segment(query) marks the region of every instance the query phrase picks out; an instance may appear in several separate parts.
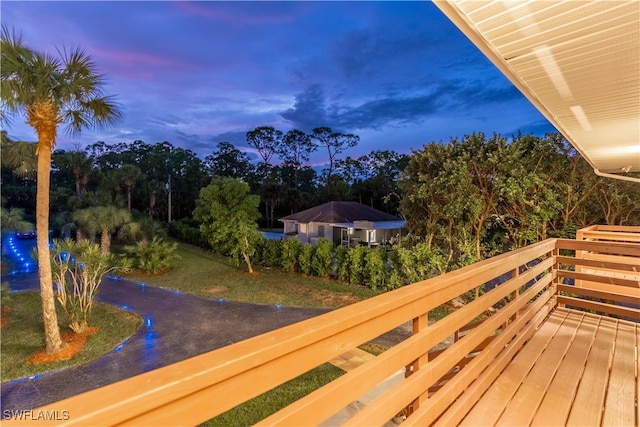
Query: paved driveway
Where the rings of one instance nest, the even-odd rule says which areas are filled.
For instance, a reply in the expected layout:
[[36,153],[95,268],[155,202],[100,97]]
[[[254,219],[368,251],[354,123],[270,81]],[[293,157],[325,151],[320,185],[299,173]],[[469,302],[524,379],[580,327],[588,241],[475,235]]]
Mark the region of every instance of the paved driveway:
[[[247,304],[199,297],[116,278],[105,279],[98,292],[97,300],[122,307],[139,315],[144,319],[143,325],[130,339],[103,357],[91,363],[30,378],[16,380],[1,384],[0,410],[30,409],[50,403],[219,348],[329,311],[324,309],[296,308]],[[38,278],[36,272],[3,278],[15,290],[38,290]],[[400,328],[380,338],[378,342],[388,345],[406,338],[411,333],[407,328]]]
[[[29,409],[59,400],[210,351],[250,337],[318,315],[327,311],[322,309],[310,309],[255,305],[203,298],[128,281],[129,280],[105,279],[98,292],[97,300],[122,307],[139,315],[144,319],[142,327],[130,339],[100,359],[87,364],[31,378],[17,380],[3,383],[1,389],[1,409]],[[37,274],[31,273],[2,279],[9,282],[13,290],[38,289]]]

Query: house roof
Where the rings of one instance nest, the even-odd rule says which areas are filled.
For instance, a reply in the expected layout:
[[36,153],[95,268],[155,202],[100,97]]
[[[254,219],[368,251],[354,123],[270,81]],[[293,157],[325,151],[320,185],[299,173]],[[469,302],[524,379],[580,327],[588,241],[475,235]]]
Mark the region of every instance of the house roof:
[[[489,1],[435,0],[435,4],[502,72],[565,137],[583,156],[599,175],[640,171],[640,20],[640,3],[636,0],[614,1],[567,1]],[[615,177],[631,180],[638,179],[622,174]]]
[[332,223],[352,223],[355,221],[371,221],[375,222],[392,221],[399,221],[400,218],[372,208],[356,202],[333,201],[281,218],[280,221],[295,221],[299,223],[309,223],[313,222]]

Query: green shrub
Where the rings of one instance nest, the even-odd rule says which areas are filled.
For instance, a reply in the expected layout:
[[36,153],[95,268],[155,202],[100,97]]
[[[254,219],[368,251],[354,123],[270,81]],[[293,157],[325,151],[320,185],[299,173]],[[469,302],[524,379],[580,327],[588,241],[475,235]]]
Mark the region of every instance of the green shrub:
[[350,254],[349,256],[350,249],[346,246],[340,246],[336,248],[336,254],[335,259],[336,263],[335,270],[335,274],[337,279],[344,282],[349,282],[349,278]]
[[265,239],[261,245],[261,252],[260,261],[263,266],[278,268],[282,268],[282,249],[283,243],[281,240],[273,239]]
[[291,238],[285,240],[282,245],[282,260],[281,265],[284,270],[292,273],[300,272],[299,259],[303,246],[299,239],[295,238]]
[[169,235],[180,241],[198,246],[207,249],[212,249],[206,238],[203,237],[200,231],[198,223],[190,219],[182,219],[180,220],[171,222],[168,227]]
[[156,273],[162,270],[171,268],[173,261],[179,256],[175,253],[179,244],[173,243],[163,242],[161,238],[155,237],[150,241],[139,242],[135,245],[129,246],[125,246],[124,249],[132,259],[133,267],[142,271],[149,273]]
[[393,264],[392,281],[392,286],[396,287],[416,282],[444,273],[447,261],[440,251],[430,248],[424,241],[413,242],[408,239],[399,244],[394,246],[391,258]]
[[366,273],[366,263],[365,261],[368,250],[368,248],[364,246],[358,246],[350,250],[349,255],[349,283],[354,284],[361,285],[365,283]]
[[384,289],[388,288],[388,277],[389,275],[386,263],[387,261],[387,255],[385,251],[376,248],[368,251],[365,260],[366,265],[365,272],[365,281],[367,286],[372,289]]
[[300,270],[303,274],[311,276],[313,272],[312,262],[314,255],[314,247],[310,244],[304,244],[301,251],[299,259]]
[[55,293],[58,301],[70,320],[70,328],[77,333],[84,331],[87,327],[93,304],[93,298],[105,274],[121,269],[127,269],[129,265],[125,258],[118,259],[112,254],[105,254],[98,245],[85,240],[78,243],[71,240],[55,240],[51,255],[53,279],[56,286]]
[[319,277],[329,277],[333,265],[334,247],[333,243],[328,239],[323,237],[317,241],[312,262],[312,270],[315,275]]

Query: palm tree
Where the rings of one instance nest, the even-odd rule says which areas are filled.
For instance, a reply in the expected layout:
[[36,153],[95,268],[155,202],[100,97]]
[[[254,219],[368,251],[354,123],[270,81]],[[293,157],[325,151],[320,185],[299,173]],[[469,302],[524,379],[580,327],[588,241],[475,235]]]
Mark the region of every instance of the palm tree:
[[142,172],[137,166],[130,164],[125,164],[116,172],[119,180],[123,182],[126,188],[127,192],[127,206],[129,211],[131,211],[131,196],[133,187],[137,179],[141,176]]
[[32,226],[32,224],[24,220],[24,210],[19,208],[15,208],[7,209],[3,207],[0,210],[0,223],[3,231],[14,230],[24,230]]
[[89,235],[93,235],[100,234],[101,240],[100,246],[103,253],[106,254],[110,253],[111,239],[111,234],[124,225],[131,222],[132,218],[130,212],[125,209],[121,209],[114,206],[97,206],[76,211],[73,215],[73,220],[79,224]]
[[22,41],[20,36],[10,32],[7,27],[3,26],[0,40],[1,62],[0,98],[2,102],[0,119],[5,120],[12,116],[26,116],[26,122],[34,128],[38,139],[36,151],[37,167],[36,224],[40,287],[47,353],[59,352],[62,345],[56,313],[48,242],[49,216],[49,199],[51,154],[56,142],[58,125],[66,124],[66,130],[71,134],[78,134],[83,128],[98,127],[114,123],[121,115],[120,110],[111,97],[103,96],[101,90],[104,83],[103,75],[97,73],[95,65],[89,56],[80,49],[59,51],[60,59],[30,49]]
[[93,157],[87,156],[87,153],[83,151],[69,151],[71,152],[54,153],[54,161],[61,169],[70,171],[74,177],[76,190],[76,194],[79,195],[85,194],[90,174],[93,167]]
[[35,153],[36,144],[22,141],[14,141],[9,138],[5,130],[2,130],[0,134],[0,151],[2,155],[0,159],[2,165],[12,169],[14,175],[21,178],[36,178],[37,160]]

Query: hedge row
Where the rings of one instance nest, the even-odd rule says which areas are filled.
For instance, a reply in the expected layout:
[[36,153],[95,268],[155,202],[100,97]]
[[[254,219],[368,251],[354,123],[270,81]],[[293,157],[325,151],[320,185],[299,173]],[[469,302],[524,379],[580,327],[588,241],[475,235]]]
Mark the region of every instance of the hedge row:
[[383,249],[360,246],[349,248],[343,246],[335,247],[332,242],[325,238],[320,238],[315,245],[301,243],[298,239],[276,240],[272,239],[261,241],[254,260],[264,266],[281,269],[293,273],[336,279],[348,283],[365,286],[374,289],[389,290],[430,277],[443,272],[446,259],[437,251],[429,249],[426,244],[407,241],[401,245],[396,245],[389,253]]
[[[390,290],[445,272],[446,259],[439,251],[429,248],[425,243],[406,240],[395,246],[389,253],[383,249],[360,246],[349,248],[343,246],[335,247],[332,242],[325,238],[320,238],[315,245],[301,243],[298,239],[263,239],[259,244],[252,261],[266,267],[277,268],[291,273],[335,279],[348,283],[365,286],[372,289]],[[170,235],[179,240],[208,249],[213,249],[201,235],[198,224],[194,221],[186,219],[173,222],[169,225]]]

